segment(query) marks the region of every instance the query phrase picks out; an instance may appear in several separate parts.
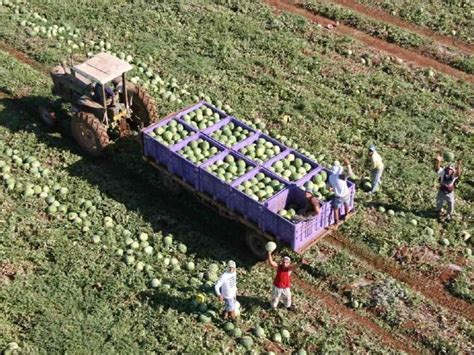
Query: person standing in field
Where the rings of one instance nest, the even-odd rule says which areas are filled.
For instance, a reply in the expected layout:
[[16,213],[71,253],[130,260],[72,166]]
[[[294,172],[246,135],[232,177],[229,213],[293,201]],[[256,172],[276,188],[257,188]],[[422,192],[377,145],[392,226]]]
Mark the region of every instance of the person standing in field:
[[438,214],[438,219],[441,220],[442,216],[442,208],[445,202],[448,206],[447,212],[446,219],[450,220],[454,211],[455,200],[454,191],[462,173],[462,160],[458,159],[456,167],[454,164],[450,164],[444,168],[441,167],[442,157],[438,154],[435,160],[435,171],[438,175],[440,184],[437,196],[436,207],[436,211]]
[[278,264],[273,260],[272,256],[272,252],[268,251],[267,263],[273,268],[277,270],[276,276],[275,276],[272,287],[272,291],[271,308],[276,310],[281,299],[282,300],[287,310],[294,310],[294,306],[292,305],[291,290],[291,275],[293,268],[289,257],[285,256],[280,264]]
[[381,182],[381,179],[384,168],[384,166],[382,158],[378,152],[377,153],[376,147],[373,143],[369,148],[369,150],[368,154],[371,159],[371,166],[372,164],[371,173],[371,183],[372,187],[370,193],[369,191],[370,194],[374,193],[377,189]]
[[334,165],[331,170],[331,173],[327,182],[334,192],[334,196],[332,202],[332,207],[334,215],[334,221],[336,225],[339,221],[340,213],[340,207],[344,204],[344,218],[348,215],[349,211],[350,197],[350,193],[345,176],[341,175],[343,171],[343,167],[339,165]]
[[220,300],[224,301],[224,305],[223,318],[225,319],[229,318],[233,320],[236,320],[237,302],[236,298],[237,292],[237,283],[236,264],[234,261],[230,260],[227,265],[227,269],[219,278],[215,286],[215,291]]

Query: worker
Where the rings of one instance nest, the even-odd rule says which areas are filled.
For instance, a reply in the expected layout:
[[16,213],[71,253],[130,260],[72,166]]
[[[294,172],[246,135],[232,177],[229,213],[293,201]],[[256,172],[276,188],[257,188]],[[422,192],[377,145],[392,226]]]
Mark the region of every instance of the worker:
[[436,209],[437,214],[438,212],[438,219],[441,220],[442,216],[442,208],[445,202],[446,202],[448,206],[446,219],[449,220],[451,219],[454,212],[454,206],[455,202],[454,191],[462,173],[462,160],[458,159],[456,167],[454,164],[450,164],[444,168],[441,167],[442,157],[438,154],[435,160],[435,171],[438,175],[440,184],[437,196]]
[[[105,97],[107,106],[112,105],[113,105],[115,100],[116,94],[115,90],[108,86],[104,86]],[[102,90],[102,85],[98,83],[96,83],[94,87],[94,100],[98,103],[102,105],[103,105]]]
[[371,183],[372,187],[369,193],[371,194],[374,193],[377,189],[381,182],[382,172],[383,174],[384,166],[383,161],[379,153],[377,152],[376,147],[373,143],[369,148],[369,150],[368,154],[371,159],[372,164],[371,177]]
[[338,224],[340,215],[340,207],[344,204],[344,214],[343,219],[347,216],[349,211],[350,195],[350,191],[348,187],[345,175],[342,175],[343,171],[343,167],[335,163],[333,167],[332,167],[328,181],[329,185],[334,192],[334,196],[332,202],[332,207],[334,215],[334,220],[335,224]]
[[219,278],[215,286],[215,291],[220,300],[224,302],[224,310],[222,315],[224,319],[230,318],[231,320],[235,320],[236,318],[237,302],[236,298],[237,292],[237,282],[236,265],[235,261],[230,260],[227,264],[227,269]]
[[291,274],[293,268],[289,257],[285,256],[282,260],[280,264],[278,264],[273,260],[271,251],[268,251],[267,261],[269,265],[273,268],[277,270],[277,272],[273,282],[272,291],[271,308],[275,310],[278,306],[280,300],[282,300],[287,310],[294,310],[295,308],[292,304],[290,284],[291,284]]
[[313,194],[312,188],[308,187],[305,190],[306,206],[302,214],[306,216],[315,216],[319,214],[320,212],[320,202],[318,198],[316,198]]

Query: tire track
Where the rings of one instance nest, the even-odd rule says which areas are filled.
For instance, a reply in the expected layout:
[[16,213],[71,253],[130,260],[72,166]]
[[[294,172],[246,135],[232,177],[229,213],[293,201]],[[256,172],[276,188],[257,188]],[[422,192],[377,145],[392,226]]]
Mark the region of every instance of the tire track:
[[450,66],[412,51],[408,50],[374,37],[348,26],[342,24],[338,24],[334,21],[319,15],[317,15],[310,11],[299,6],[297,2],[292,0],[265,0],[266,3],[280,11],[283,11],[302,16],[314,23],[326,26],[330,25],[333,31],[339,34],[351,37],[356,39],[367,46],[375,50],[384,52],[392,56],[397,57],[407,62],[422,68],[431,68],[457,79],[469,82],[474,84],[474,76],[456,69]]
[[360,14],[373,19],[397,26],[420,35],[427,37],[441,45],[449,47],[454,47],[466,54],[472,54],[474,51],[474,45],[472,45],[459,39],[438,33],[428,28],[414,24],[392,15],[385,11],[358,3],[353,0],[329,0],[329,1],[352,10]]
[[403,351],[410,354],[418,354],[419,352],[410,345],[411,341],[401,337],[396,337],[387,330],[384,329],[369,318],[366,317],[359,314],[353,310],[340,303],[338,299],[331,295],[307,283],[293,274],[293,281],[296,286],[306,294],[310,295],[320,302],[333,314],[338,318],[346,322],[354,322],[378,336],[383,343],[395,349]]
[[334,247],[347,249],[362,261],[381,272],[385,273],[409,286],[412,289],[420,293],[425,297],[445,308],[446,308],[471,321],[474,321],[474,306],[463,300],[453,296],[446,291],[441,283],[428,278],[415,271],[405,271],[393,261],[381,257],[364,247],[354,243],[337,232],[331,235],[326,237],[325,240]]

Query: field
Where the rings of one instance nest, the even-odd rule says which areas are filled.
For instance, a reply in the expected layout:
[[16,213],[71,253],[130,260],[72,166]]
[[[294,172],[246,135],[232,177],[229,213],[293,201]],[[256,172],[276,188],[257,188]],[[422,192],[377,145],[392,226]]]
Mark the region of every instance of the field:
[[[271,6],[284,1],[264,2],[227,0],[178,2],[138,1],[96,2],[93,7],[86,1],[0,1],[0,173],[0,350],[7,349],[9,343],[16,342],[24,353],[75,352],[238,353],[316,353],[468,353],[473,351],[473,267],[471,247],[473,186],[473,88],[471,79],[460,80],[445,72],[409,64],[337,31],[332,31],[305,18]],[[133,62],[135,66],[131,76],[155,97],[160,117],[203,98],[230,107],[234,116],[265,127],[271,135],[318,156],[326,167],[347,156],[359,177],[369,176],[366,148],[375,142],[386,164],[381,190],[372,197],[358,188],[356,214],[334,233],[301,256],[281,248],[276,259],[288,253],[299,266],[292,280],[296,312],[268,310],[273,271],[250,256],[242,240],[243,228],[221,217],[186,192],[171,195],[161,177],[142,161],[136,135],[113,144],[105,159],[93,160],[83,155],[70,135],[65,104],[55,108],[63,121],[58,130],[50,130],[38,121],[37,107],[50,101],[49,68],[70,57],[77,61],[106,49]],[[456,215],[451,223],[438,223],[433,212],[438,182],[432,164],[436,154],[448,150],[464,161],[465,171],[456,193]],[[228,259],[237,261],[239,296],[243,311],[234,331],[219,318],[222,305],[212,292],[215,269],[220,273]],[[434,15],[420,21],[394,7],[387,10],[416,24],[472,41],[466,25],[461,28],[450,26],[459,15],[448,6],[446,25],[434,26]],[[265,330],[264,337],[254,335],[257,325]],[[425,7],[429,14],[436,14],[437,4]],[[199,293],[205,294],[204,304],[195,300]],[[132,249],[135,261],[122,255]],[[359,1],[372,6],[381,2]]]

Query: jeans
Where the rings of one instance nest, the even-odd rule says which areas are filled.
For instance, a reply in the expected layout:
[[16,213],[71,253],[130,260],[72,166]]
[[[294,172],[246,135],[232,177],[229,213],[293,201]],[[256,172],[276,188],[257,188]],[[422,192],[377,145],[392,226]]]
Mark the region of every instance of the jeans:
[[454,212],[454,204],[455,200],[454,196],[454,192],[446,193],[440,190],[439,189],[437,197],[436,212],[440,212],[445,202],[448,204],[447,214],[450,215]]
[[382,172],[383,174],[383,168],[381,169],[373,169],[372,172],[372,187],[371,192],[375,192],[381,182]]

